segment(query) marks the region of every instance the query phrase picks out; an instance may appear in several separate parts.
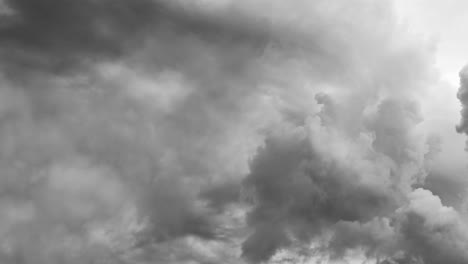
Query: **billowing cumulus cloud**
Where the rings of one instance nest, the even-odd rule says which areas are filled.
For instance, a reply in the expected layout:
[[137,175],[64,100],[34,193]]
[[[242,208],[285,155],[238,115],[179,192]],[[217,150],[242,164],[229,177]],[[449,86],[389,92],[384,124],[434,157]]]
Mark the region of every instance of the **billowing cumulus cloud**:
[[[374,260],[380,263],[468,263],[464,249],[468,241],[464,214],[443,204],[439,197],[423,188],[441,144],[431,131],[423,131],[425,86],[436,81],[431,44],[418,40],[396,22],[391,2],[362,0],[344,1],[248,1],[134,0],[100,1],[42,0],[38,1],[6,0],[1,10],[0,35],[0,263],[12,263],[234,263],[276,262],[285,254],[290,260],[325,259],[334,262],[352,258]],[[464,132],[463,120],[458,130]]]
[[466,109],[467,101],[467,97],[468,75],[468,70],[465,66],[460,72],[459,74],[460,80],[460,87],[457,96],[459,99],[462,105],[461,115],[461,119],[460,123],[456,128],[457,132],[466,134],[467,130],[467,118],[466,120],[467,112],[467,107]]

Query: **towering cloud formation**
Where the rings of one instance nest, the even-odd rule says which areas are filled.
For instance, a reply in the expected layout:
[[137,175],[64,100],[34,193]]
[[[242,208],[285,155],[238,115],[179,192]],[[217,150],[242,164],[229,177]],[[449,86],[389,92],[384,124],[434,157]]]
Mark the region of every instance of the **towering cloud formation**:
[[[428,169],[427,162],[434,157],[434,145],[418,127],[423,121],[423,102],[417,101],[434,74],[430,46],[415,39],[396,23],[390,2],[362,0],[342,1],[319,0],[315,1],[227,0],[222,1],[160,0],[5,0],[1,11],[0,40],[1,73],[0,100],[0,262],[5,263],[253,263],[278,261],[282,254],[294,259],[307,258],[339,261],[349,258],[362,258],[385,263],[467,263],[466,249],[468,238],[464,216],[453,208],[444,206],[437,196],[422,188]],[[465,131],[464,120],[458,130]]]

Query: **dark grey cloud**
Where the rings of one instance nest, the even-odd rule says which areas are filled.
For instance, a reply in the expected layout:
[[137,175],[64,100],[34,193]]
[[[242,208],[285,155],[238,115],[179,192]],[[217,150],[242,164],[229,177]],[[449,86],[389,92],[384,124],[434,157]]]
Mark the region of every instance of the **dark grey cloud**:
[[57,72],[70,64],[88,60],[96,60],[103,57],[119,55],[134,37],[144,30],[153,18],[160,18],[164,13],[159,11],[161,6],[152,1],[106,1],[85,1],[78,3],[71,1],[25,1],[7,1],[6,4],[14,13],[3,18],[7,21],[1,30],[0,37],[4,47],[2,57],[17,61],[21,66],[33,68],[42,67],[49,67]]
[[[349,251],[364,250],[364,258],[401,263],[415,260],[430,264],[445,258],[456,264],[465,257],[462,251],[451,248],[450,235],[464,229],[461,214],[441,204],[436,196],[424,190],[414,191],[416,185],[423,186],[432,144],[416,130],[422,119],[417,103],[418,95],[432,78],[431,50],[405,33],[396,23],[389,0],[373,3],[363,0],[345,2],[327,1],[189,1],[137,0],[131,1],[7,0],[10,12],[3,14],[0,30],[0,83],[0,260],[9,263],[217,263],[267,262],[281,250],[295,252],[293,257],[323,255],[336,260],[346,258]],[[424,209],[427,200],[453,221],[432,222],[433,216]],[[462,246],[466,237],[457,236],[454,243]],[[443,229],[443,237],[437,241],[438,229]],[[312,250],[307,246],[311,243],[321,244]]]
[[241,189],[242,187],[240,182],[234,181],[228,182],[212,185],[214,186],[209,186],[204,190],[200,193],[200,197],[205,199],[209,202],[211,207],[218,209],[222,209],[226,206],[233,203],[237,203],[241,201]]
[[[205,20],[160,10],[161,3],[146,1],[95,2],[87,1],[79,4],[59,1],[45,1],[34,3],[23,1],[7,2],[14,12],[11,22],[2,29],[3,53],[7,60],[2,64],[8,79],[2,92],[8,102],[2,112],[2,170],[7,174],[2,179],[2,199],[5,203],[5,224],[18,222],[3,239],[5,261],[31,263],[85,263],[100,260],[128,263],[120,251],[145,250],[187,237],[209,240],[216,239],[218,226],[214,213],[197,198],[201,185],[210,178],[225,173],[217,168],[218,148],[228,135],[228,128],[217,119],[236,120],[235,108],[239,94],[225,90],[236,83],[235,70],[245,59],[233,60],[222,56],[231,40],[218,44],[217,38],[243,38],[242,34]],[[111,64],[137,52],[132,45],[145,40],[152,41],[155,47],[146,48],[141,54],[151,58],[144,60],[130,58],[120,66]],[[15,210],[26,214],[24,222],[15,220]],[[199,66],[205,55],[214,56],[203,67]],[[120,245],[110,246],[106,239],[117,240]],[[61,254],[70,246],[76,253]],[[242,47],[231,58],[242,57]],[[183,102],[172,109],[179,97]],[[210,41],[215,41],[214,46],[206,46]],[[247,53],[252,54],[256,51],[247,48]],[[173,96],[166,89],[175,89]],[[190,256],[190,246],[185,253]],[[230,79],[222,82],[218,78]]]
[[[349,221],[366,222],[395,208],[394,193],[389,189],[372,184],[361,183],[360,175],[351,168],[343,167],[336,161],[330,160],[315,152],[313,146],[309,145],[307,138],[301,138],[299,134],[284,138],[268,139],[264,147],[252,162],[250,174],[246,178],[246,187],[254,189],[255,195],[254,209],[250,214],[248,220],[249,224],[255,227],[255,233],[244,243],[244,252],[247,258],[255,262],[266,260],[282,246],[289,244],[289,237],[281,234],[288,233],[297,239],[306,241],[319,235],[339,221]],[[258,240],[263,236],[262,241],[271,241],[272,234],[276,234],[281,240],[270,245],[267,252],[262,248],[266,245]]]
[[460,113],[461,115],[461,119],[460,124],[458,124],[456,128],[457,132],[466,134],[467,128],[467,120],[466,122],[467,110],[466,106],[467,102],[467,92],[468,80],[467,73],[467,69],[466,67],[461,70],[459,74],[460,80],[460,85],[457,96],[460,101],[462,105],[462,109]]
[[[2,44],[2,58],[7,61],[23,70],[45,70],[53,72],[62,72],[82,66],[84,69],[96,61],[117,59],[127,54],[132,50],[140,48],[142,43],[149,37],[162,41],[168,41],[170,37],[180,36],[170,41],[182,41],[189,35],[215,42],[248,42],[258,46],[265,42],[268,37],[267,31],[263,32],[255,29],[255,24],[251,27],[247,27],[236,20],[225,19],[220,24],[216,17],[208,16],[202,16],[190,8],[182,8],[177,4],[162,0],[112,1],[96,1],[90,0],[79,2],[50,0],[35,2],[16,0],[12,0],[5,3],[12,10],[1,18],[5,21],[0,30],[0,40]],[[163,61],[156,62],[161,65]]]
[[[262,247],[263,243],[249,243],[249,239],[244,246],[246,257],[253,261],[266,260],[284,245],[288,245],[291,238],[306,241],[322,236],[332,229],[340,236],[335,238],[330,245],[337,256],[342,256],[347,249],[362,246],[368,247],[369,257],[376,256],[382,249],[382,245],[374,241],[389,235],[379,227],[371,228],[379,217],[390,217],[405,199],[405,193],[424,173],[424,169],[418,167],[416,158],[410,153],[418,148],[407,143],[411,141],[410,131],[418,122],[412,106],[405,100],[384,100],[378,106],[375,111],[363,125],[372,131],[374,138],[369,141],[355,142],[341,141],[335,150],[322,144],[328,140],[338,140],[333,136],[327,137],[321,133],[333,133],[329,131],[321,131],[321,126],[334,126],[332,104],[325,105],[320,115],[319,126],[314,122],[266,140],[265,147],[259,150],[256,157],[251,164],[251,171],[245,182],[247,188],[253,188],[255,194],[254,207],[248,218],[251,225],[257,229],[263,230],[263,225],[270,226],[275,223],[268,233],[286,233],[290,236],[283,235],[283,242],[272,245],[267,254],[261,249],[256,250],[248,247]],[[415,171],[405,172],[405,166],[411,166],[416,165]],[[343,156],[340,152],[351,151],[353,157]],[[257,241],[261,235],[254,232],[252,236]],[[355,229],[354,225],[365,229],[361,231]],[[402,151],[395,151],[395,146],[401,147]],[[316,99],[323,103],[323,95]],[[389,232],[393,233],[393,227],[388,226]],[[358,144],[356,148],[346,144]],[[404,109],[411,109],[409,115]],[[379,141],[387,143],[380,145]]]
[[409,251],[420,255],[425,263],[438,263],[442,262],[449,263],[467,263],[468,257],[464,249],[468,243],[467,236],[467,227],[462,218],[457,211],[450,207],[446,207],[442,205],[440,199],[429,191],[417,189],[409,195],[411,200],[407,207],[401,210],[404,216],[400,227],[400,231],[406,239],[405,248]]

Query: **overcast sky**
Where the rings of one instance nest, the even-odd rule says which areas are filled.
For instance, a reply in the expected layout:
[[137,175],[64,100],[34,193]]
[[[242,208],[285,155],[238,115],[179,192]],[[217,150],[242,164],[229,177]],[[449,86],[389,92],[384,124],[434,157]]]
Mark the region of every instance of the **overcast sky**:
[[374,263],[385,264],[468,264],[468,157],[464,146],[468,132],[468,68],[457,76],[468,58],[468,43],[463,26],[468,24],[467,1],[408,0],[2,0],[0,10],[0,264],[89,264],[93,263],[152,264]]

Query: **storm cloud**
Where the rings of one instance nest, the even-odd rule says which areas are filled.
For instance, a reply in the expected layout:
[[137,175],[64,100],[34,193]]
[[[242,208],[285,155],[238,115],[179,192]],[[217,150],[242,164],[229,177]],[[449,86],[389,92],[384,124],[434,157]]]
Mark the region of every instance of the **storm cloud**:
[[[333,261],[357,258],[385,263],[467,263],[466,249],[468,237],[464,214],[444,204],[438,196],[425,189],[425,181],[439,144],[430,131],[421,131],[420,126],[424,121],[424,94],[427,85],[436,81],[431,44],[412,35],[396,20],[391,1],[286,1],[90,0],[5,0],[0,13],[0,257],[1,263],[248,263],[275,262],[280,254]],[[463,119],[457,131],[465,132]],[[463,102],[463,77],[459,97]]]

